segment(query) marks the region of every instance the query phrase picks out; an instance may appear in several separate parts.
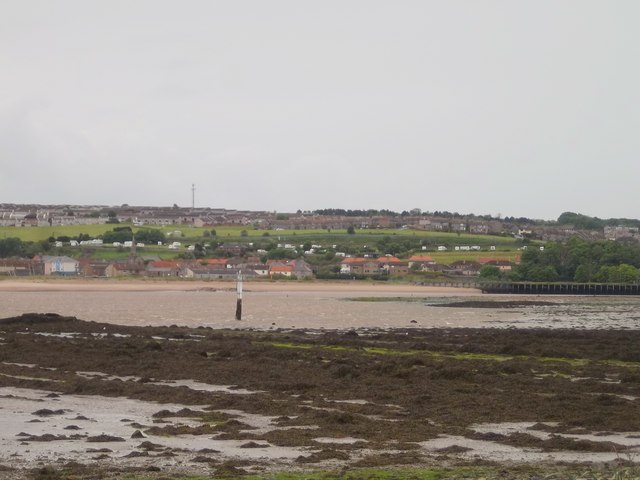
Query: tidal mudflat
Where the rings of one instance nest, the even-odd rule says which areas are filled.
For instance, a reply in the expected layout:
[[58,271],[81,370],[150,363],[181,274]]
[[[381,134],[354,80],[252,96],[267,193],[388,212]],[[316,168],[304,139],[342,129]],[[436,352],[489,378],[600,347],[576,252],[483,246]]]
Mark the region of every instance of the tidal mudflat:
[[[267,476],[272,472],[351,471],[369,468],[480,468],[488,478],[532,478],[533,472],[554,472],[555,478],[575,478],[578,472],[605,472],[620,468],[634,469],[640,453],[640,330],[597,328],[415,328],[309,328],[220,329],[202,325],[197,327],[124,325],[80,320],[75,317],[37,314],[9,318],[0,322],[0,423],[6,426],[0,435],[0,471],[7,478],[65,478],[61,472],[81,478],[170,477],[174,475]],[[412,305],[427,310],[461,310],[470,315],[481,306],[429,306],[420,301],[360,301],[344,298],[339,305]],[[554,307],[542,304],[489,308],[491,312]]]

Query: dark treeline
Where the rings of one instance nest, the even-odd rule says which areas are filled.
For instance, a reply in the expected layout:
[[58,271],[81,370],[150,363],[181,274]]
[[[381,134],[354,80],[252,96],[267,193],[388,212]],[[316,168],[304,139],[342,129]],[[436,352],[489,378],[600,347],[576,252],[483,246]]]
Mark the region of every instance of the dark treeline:
[[400,214],[396,212],[389,210],[384,209],[380,210],[373,209],[363,210],[358,209],[354,210],[344,209],[321,209],[312,211],[315,214],[329,216],[363,217],[380,216],[399,216]]
[[5,239],[0,239],[0,258],[16,257],[31,258],[44,252],[48,252],[52,247],[51,243],[47,241],[33,242],[24,242],[18,238],[7,238]]
[[[72,240],[81,241],[93,239],[90,235],[82,233],[72,237],[66,236],[50,237],[46,240],[33,242],[29,241],[23,241],[18,238],[10,238],[0,239],[0,258],[19,257],[30,258],[40,254],[49,252],[54,247],[54,242],[59,241],[67,243]],[[133,233],[130,227],[116,227],[114,230],[106,232],[99,237],[106,243],[120,242],[121,243],[133,240]],[[135,233],[135,238],[136,242],[152,244],[167,241],[164,233],[159,230],[149,229],[141,229]]]
[[640,280],[639,274],[640,262],[640,245],[634,244],[627,244],[611,241],[587,241],[574,237],[564,243],[550,243],[542,251],[538,249],[529,249],[523,252],[521,263],[511,274],[511,279],[517,281],[565,281],[615,283],[632,283]]
[[564,212],[559,217],[556,224],[563,225],[572,225],[579,229],[594,230],[598,230],[602,229],[606,226],[617,226],[640,227],[640,220],[634,219],[617,218],[603,219],[596,217],[591,217],[586,215],[570,212]]
[[[134,236],[132,229],[127,226],[123,227],[116,227],[111,231],[105,232],[101,237],[104,243],[109,243],[118,242],[122,243],[126,241],[132,241]],[[158,242],[162,242],[166,241],[165,235],[162,231],[153,229],[143,229],[137,231],[135,234],[135,241],[142,243],[155,244]]]
[[422,211],[419,209],[406,210],[399,212],[383,209],[384,210],[369,209],[365,210],[359,209],[352,210],[348,209],[334,209],[319,209],[311,212],[318,215],[354,217],[371,217],[378,216],[399,217],[416,216],[431,217],[449,219],[474,220],[492,221],[496,220],[508,223],[523,225],[548,224],[553,224],[553,221],[536,220],[525,217],[518,217],[508,216],[503,218],[500,216],[493,216],[488,214],[482,215],[478,215],[471,213],[462,214],[458,212],[442,211]]
[[361,217],[384,216],[396,217],[415,216],[421,216],[451,219],[498,221],[512,224],[523,225],[571,225],[577,229],[594,230],[600,230],[607,226],[617,226],[640,227],[640,220],[636,219],[616,218],[602,219],[572,212],[563,212],[556,221],[548,221],[523,217],[506,216],[478,215],[472,213],[462,214],[457,212],[441,211],[422,211],[418,209],[407,211],[397,212],[385,209],[381,210],[370,209],[366,210],[357,209],[353,210],[347,209],[321,209],[312,211],[314,214],[332,216]]

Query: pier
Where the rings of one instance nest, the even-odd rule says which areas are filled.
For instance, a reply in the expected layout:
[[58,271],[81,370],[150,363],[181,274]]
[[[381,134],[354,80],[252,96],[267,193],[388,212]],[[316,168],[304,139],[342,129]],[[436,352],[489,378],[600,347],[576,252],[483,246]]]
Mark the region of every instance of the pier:
[[483,283],[476,286],[484,293],[503,294],[555,295],[613,295],[617,296],[630,295],[640,295],[640,284],[615,284],[593,283],[563,283],[555,282],[551,283],[537,282],[496,282],[494,283]]

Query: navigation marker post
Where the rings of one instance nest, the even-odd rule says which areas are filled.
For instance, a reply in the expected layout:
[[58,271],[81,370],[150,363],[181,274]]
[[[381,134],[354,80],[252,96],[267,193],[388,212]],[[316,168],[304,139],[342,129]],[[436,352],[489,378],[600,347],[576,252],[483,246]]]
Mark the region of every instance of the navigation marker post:
[[238,271],[236,286],[237,294],[237,300],[236,311],[235,316],[236,320],[241,320],[242,314],[242,297],[243,279],[241,271]]

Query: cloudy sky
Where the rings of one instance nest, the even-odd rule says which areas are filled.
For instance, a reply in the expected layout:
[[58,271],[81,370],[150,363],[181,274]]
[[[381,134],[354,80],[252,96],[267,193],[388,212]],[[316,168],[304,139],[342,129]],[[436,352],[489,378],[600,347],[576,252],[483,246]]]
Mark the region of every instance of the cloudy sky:
[[196,184],[196,206],[281,211],[333,208],[420,209],[553,219],[566,210],[604,217],[640,217],[636,193],[640,171],[640,2],[633,0],[387,0],[337,1],[265,0],[0,0],[0,203],[191,205],[191,184]]

